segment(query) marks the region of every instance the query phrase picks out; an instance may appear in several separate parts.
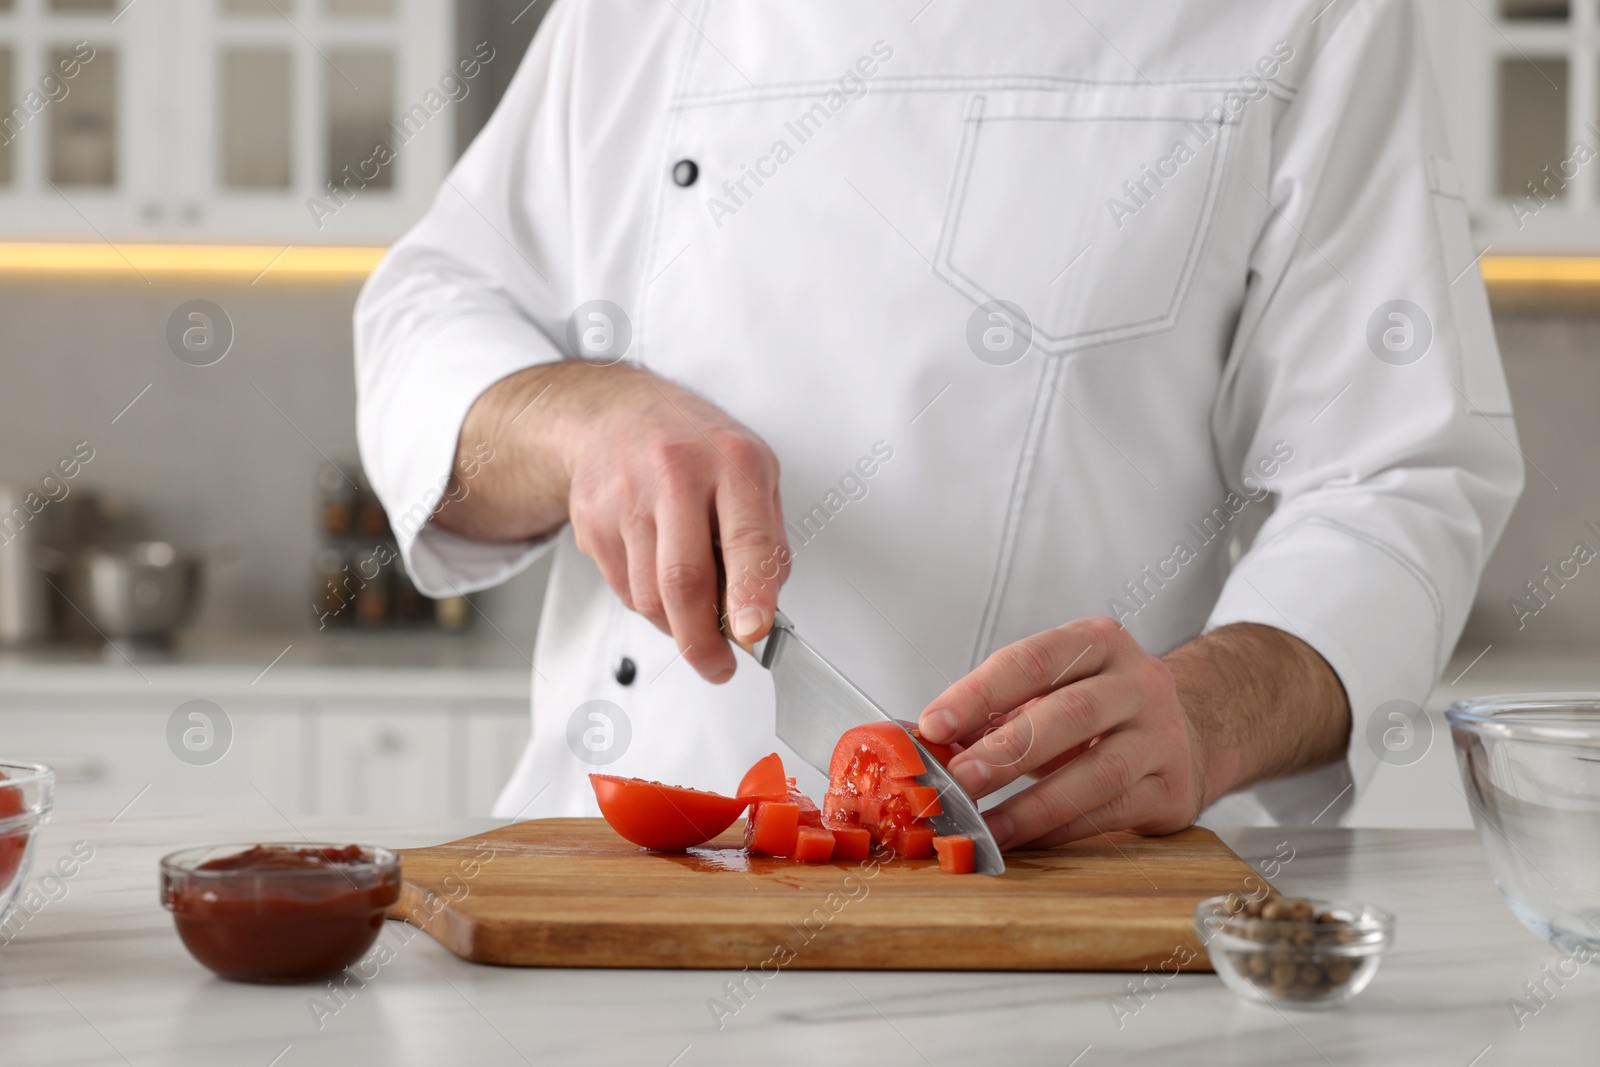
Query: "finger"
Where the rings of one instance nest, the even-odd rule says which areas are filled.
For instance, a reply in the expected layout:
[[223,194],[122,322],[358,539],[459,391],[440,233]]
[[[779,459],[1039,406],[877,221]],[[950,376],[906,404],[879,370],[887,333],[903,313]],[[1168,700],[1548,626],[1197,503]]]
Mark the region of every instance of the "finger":
[[1125,634],[1120,625],[1109,618],[1081,619],[1003,647],[931,702],[919,718],[919,730],[936,743],[957,740],[969,743],[991,722],[991,716],[1005,713],[1046,692],[1102,671]]
[[1058,689],[1027,703],[1016,714],[1004,717],[949,763],[949,771],[972,797],[982,797],[1035,770],[1132,718],[1139,706],[1138,695],[1114,675],[1097,675]]
[[1126,792],[1098,808],[1081,815],[1033,840],[1011,846],[1015,848],[1042,849],[1107,833],[1138,827],[1160,818],[1165,808],[1167,794],[1164,784],[1156,774],[1147,775]]
[[695,494],[668,494],[659,501],[656,519],[656,581],[671,632],[686,661],[707,680],[720,684],[734,673],[735,664],[732,651],[720,633],[710,519],[704,499]]
[[657,542],[654,522],[648,520],[633,525],[622,532],[627,555],[627,571],[632,610],[645,617],[664,632],[671,633],[657,579]]
[[742,472],[733,471],[719,483],[716,499],[719,538],[725,566],[729,631],[737,639],[747,644],[763,637],[770,630],[780,588],[789,571],[789,551],[775,494],[750,484]]
[[618,531],[599,526],[589,528],[575,528],[575,542],[580,551],[592,559],[610,587],[626,607],[634,609],[626,544]]
[[984,814],[1000,848],[1034,841],[1126,793],[1151,770],[1154,757],[1147,745],[1141,745],[1134,731],[1116,731],[1061,769]]

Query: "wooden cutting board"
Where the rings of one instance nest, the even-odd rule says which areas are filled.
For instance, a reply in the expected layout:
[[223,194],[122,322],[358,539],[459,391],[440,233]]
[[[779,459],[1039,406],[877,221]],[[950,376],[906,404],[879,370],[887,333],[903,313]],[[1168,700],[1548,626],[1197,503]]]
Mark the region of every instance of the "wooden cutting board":
[[811,864],[745,856],[740,850],[742,823],[706,847],[681,854],[650,853],[624,841],[600,819],[549,819],[516,823],[450,844],[402,851],[403,893],[389,915],[418,925],[461,958],[482,963],[550,967],[818,969],[1056,970],[1211,969],[1191,927],[1194,905],[1205,897],[1235,891],[1258,894],[1265,883],[1210,831],[1196,827],[1161,839],[1117,833],[1049,851],[1009,853],[1003,877],[945,875],[933,860]]

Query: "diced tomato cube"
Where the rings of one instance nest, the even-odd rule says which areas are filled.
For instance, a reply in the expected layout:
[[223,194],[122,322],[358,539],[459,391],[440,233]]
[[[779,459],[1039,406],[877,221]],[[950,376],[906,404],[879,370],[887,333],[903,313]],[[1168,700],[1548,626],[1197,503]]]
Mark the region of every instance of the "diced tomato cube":
[[870,853],[871,843],[870,831],[862,827],[832,824],[827,828],[831,830],[834,840],[833,859],[841,861],[858,861],[867,859]]
[[745,845],[747,851],[781,857],[793,856],[796,845],[799,827],[799,806],[792,802],[763,800],[755,803],[747,819]]
[[940,870],[946,873],[957,874],[972,873],[975,868],[975,848],[973,839],[966,835],[934,836],[932,843],[938,855]]
[[910,803],[910,814],[917,818],[929,818],[942,814],[942,807],[937,789],[931,786],[917,785],[904,786],[904,795]]
[[803,827],[819,827],[823,825],[822,814],[814,801],[796,788],[792,777],[789,781],[788,801],[797,804],[799,815],[799,825]]
[[799,862],[827,862],[831,857],[836,846],[835,837],[830,831],[819,826],[800,825],[797,830],[797,838],[792,857]]
[[925,859],[934,855],[934,844],[935,832],[928,826],[909,826],[895,830],[892,838],[886,838],[896,853],[908,859]]

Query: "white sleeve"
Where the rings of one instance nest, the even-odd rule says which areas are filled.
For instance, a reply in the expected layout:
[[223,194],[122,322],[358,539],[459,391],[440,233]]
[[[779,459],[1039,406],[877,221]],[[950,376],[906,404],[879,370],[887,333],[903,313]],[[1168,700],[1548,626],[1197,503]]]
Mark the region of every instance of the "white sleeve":
[[559,346],[571,260],[568,226],[568,98],[573,47],[568,16],[572,4],[556,3],[545,19],[507,92],[486,126],[450,173],[425,217],[392,248],[361,291],[355,311],[358,436],[363,465],[391,520],[407,569],[420,590],[435,597],[497,585],[527,565],[545,545],[486,545],[452,535],[429,522],[449,482],[463,420],[476,398],[494,382],[527,367],[564,358]]
[[[1367,738],[1374,711],[1392,700],[1423,704],[1463,628],[1484,565],[1523,486],[1523,467],[1483,283],[1474,259],[1458,180],[1445,148],[1436,90],[1411,0],[1361,0],[1311,26],[1308,74],[1277,123],[1271,162],[1249,178],[1271,204],[1252,255],[1250,287],[1213,415],[1214,444],[1231,485],[1270,484],[1278,506],[1227,581],[1206,628],[1245,622],[1274,626],[1301,637],[1324,657],[1342,680],[1353,714],[1347,762],[1255,789],[1256,798],[1280,822],[1306,822],[1340,798],[1324,824],[1334,823],[1378,767],[1378,754]],[[1275,450],[1293,453],[1268,480],[1256,465]]]

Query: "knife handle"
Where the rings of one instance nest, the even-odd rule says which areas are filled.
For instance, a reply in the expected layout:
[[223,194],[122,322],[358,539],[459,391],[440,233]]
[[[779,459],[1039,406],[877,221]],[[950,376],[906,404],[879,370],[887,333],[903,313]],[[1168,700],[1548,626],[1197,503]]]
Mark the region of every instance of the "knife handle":
[[722,547],[719,540],[713,539],[713,552],[717,583],[717,605],[719,628],[723,635],[732,643],[752,656],[756,656],[753,643],[746,643],[734,637],[729,624],[729,606],[727,600],[727,579]]

